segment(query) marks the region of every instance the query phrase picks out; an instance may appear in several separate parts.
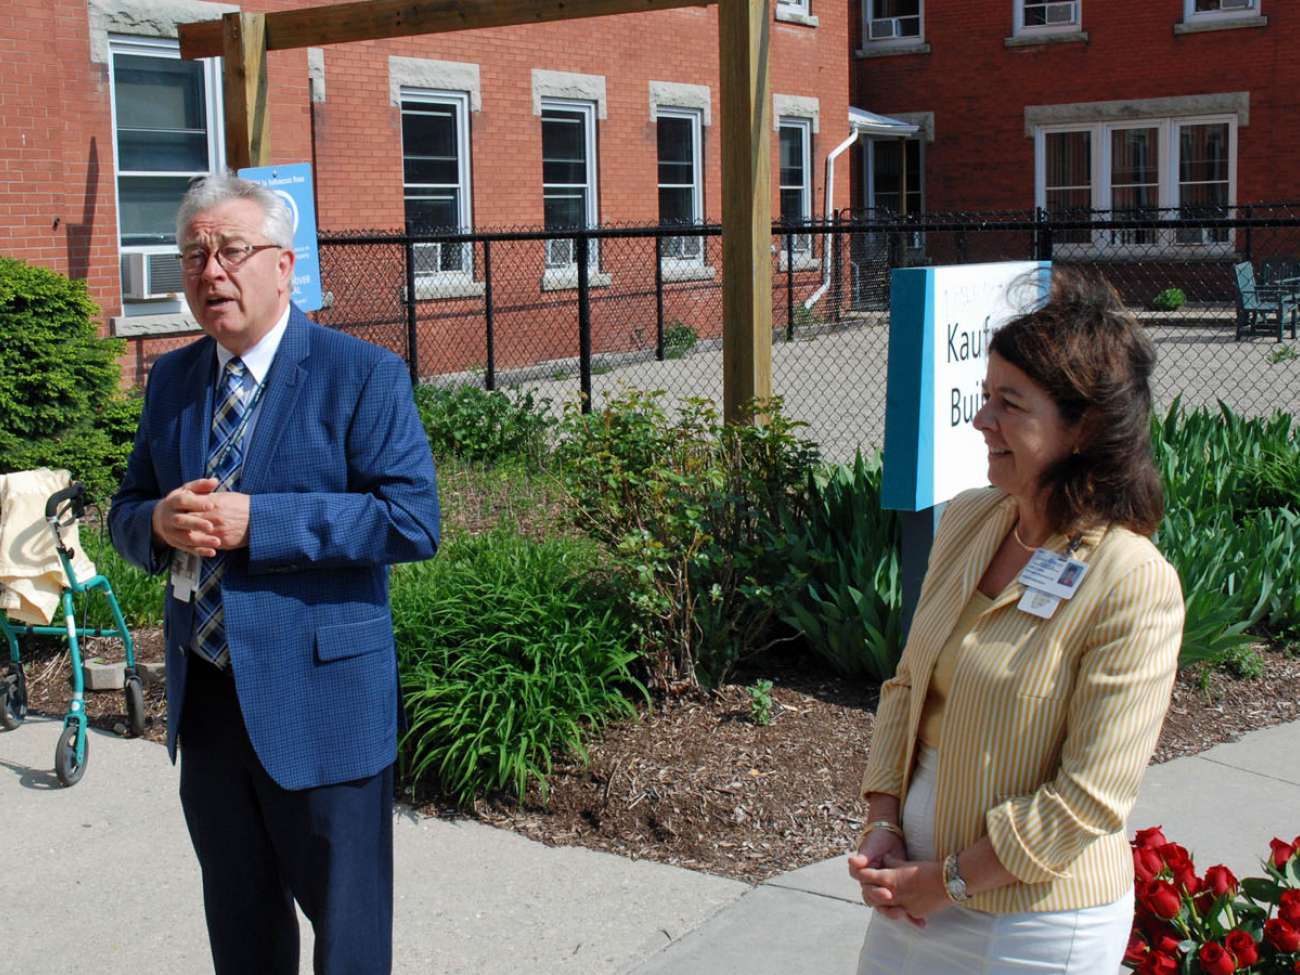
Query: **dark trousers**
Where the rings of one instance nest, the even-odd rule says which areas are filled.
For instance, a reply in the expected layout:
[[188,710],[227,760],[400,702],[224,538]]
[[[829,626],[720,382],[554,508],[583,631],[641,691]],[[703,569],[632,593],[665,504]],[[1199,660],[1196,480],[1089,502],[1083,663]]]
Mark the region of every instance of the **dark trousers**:
[[268,776],[253,750],[244,725],[232,677],[191,656],[180,735],[180,795],[189,831],[201,867],[207,925],[216,975],[298,975],[299,941],[295,899],[313,925],[315,936],[314,969],[318,975],[382,975],[391,971],[393,872],[392,825],[393,767],[364,779],[298,791],[284,790]]

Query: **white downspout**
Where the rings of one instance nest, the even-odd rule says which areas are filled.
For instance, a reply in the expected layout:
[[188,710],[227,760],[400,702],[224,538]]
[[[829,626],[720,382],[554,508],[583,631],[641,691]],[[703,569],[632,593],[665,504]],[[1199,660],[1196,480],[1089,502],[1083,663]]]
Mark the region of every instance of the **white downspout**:
[[[833,168],[834,160],[854,143],[859,138],[860,130],[854,126],[849,136],[830,152],[826,160],[825,197],[823,218],[825,222],[829,222],[833,205]],[[823,277],[821,285],[803,303],[803,308],[810,309],[828,291],[831,276],[829,239],[823,238]]]

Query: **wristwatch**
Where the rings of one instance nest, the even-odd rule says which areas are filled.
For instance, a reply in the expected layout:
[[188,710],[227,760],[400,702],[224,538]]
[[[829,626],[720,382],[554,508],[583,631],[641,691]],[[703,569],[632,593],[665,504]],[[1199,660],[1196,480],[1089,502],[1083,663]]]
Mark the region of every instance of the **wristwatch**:
[[949,898],[955,903],[960,904],[968,901],[971,897],[968,891],[966,882],[959,873],[957,854],[950,854],[943,860],[943,879],[946,892]]

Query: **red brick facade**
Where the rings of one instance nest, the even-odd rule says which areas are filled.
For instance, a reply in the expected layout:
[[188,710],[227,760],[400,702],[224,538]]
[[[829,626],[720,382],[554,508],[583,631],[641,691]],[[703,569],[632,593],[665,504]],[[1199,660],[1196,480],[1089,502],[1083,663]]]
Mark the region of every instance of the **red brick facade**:
[[[532,101],[532,68],[605,77],[608,115],[597,123],[599,215],[602,222],[653,222],[658,219],[656,131],[647,94],[651,80],[709,86],[712,121],[703,134],[704,219],[717,222],[721,216],[720,159],[728,122],[718,111],[717,8],[690,8],[543,25],[325,47],[325,100],[314,103],[309,96],[308,55],[303,49],[270,55],[272,162],[315,161],[320,229],[401,228],[403,221],[401,111],[390,103],[389,55],[478,64],[482,107],[469,115],[473,221],[476,227],[542,225],[541,126]],[[122,312],[108,66],[93,60],[88,0],[14,0],[0,14],[0,251],[86,280],[107,322]],[[772,22],[772,93],[818,99],[819,129],[812,143],[813,213],[822,211],[825,154],[847,135],[849,14],[843,6],[813,4],[818,25]],[[127,382],[159,352],[189,338],[175,337],[136,342],[124,364]],[[847,164],[836,176],[836,206],[849,204]],[[245,8],[273,11],[305,3],[266,0]],[[777,185],[776,133],[773,133],[773,186]]]
[[[1248,92],[1248,117],[1237,128],[1236,202],[1297,200],[1300,191],[1300,8],[1284,0],[1260,0],[1236,22],[1185,24],[1185,0],[1120,3],[1082,0],[1077,35],[1043,43],[1007,44],[1014,34],[1013,0],[923,0],[923,36],[910,46],[921,50],[889,56],[852,58],[853,103],[884,114],[933,112],[933,138],[925,150],[925,208],[932,212],[1032,208],[1035,204],[1035,141],[1026,134],[1026,106],[1061,106],[1076,103],[1187,98]],[[881,45],[863,41],[862,0],[853,0],[850,31],[854,50],[883,51]],[[866,195],[860,168],[855,166],[854,205],[862,205]],[[1189,26],[1218,26],[1223,29],[1188,30]]]

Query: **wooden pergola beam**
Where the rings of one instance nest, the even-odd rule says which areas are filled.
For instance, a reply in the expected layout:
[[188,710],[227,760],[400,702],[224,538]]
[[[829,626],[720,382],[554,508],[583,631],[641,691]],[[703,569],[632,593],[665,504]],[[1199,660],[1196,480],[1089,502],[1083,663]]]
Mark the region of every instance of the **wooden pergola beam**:
[[222,29],[222,52],[225,64],[223,75],[223,93],[226,122],[227,163],[234,170],[269,164],[270,155],[270,127],[267,109],[267,83],[265,37],[265,14],[236,12],[223,15],[223,19],[217,23]]
[[[718,0],[413,0],[358,0],[354,2],[265,13],[267,51],[463,30],[509,26],[621,14],[713,5]],[[194,59],[223,55],[221,21],[206,21],[179,25],[181,58]]]

